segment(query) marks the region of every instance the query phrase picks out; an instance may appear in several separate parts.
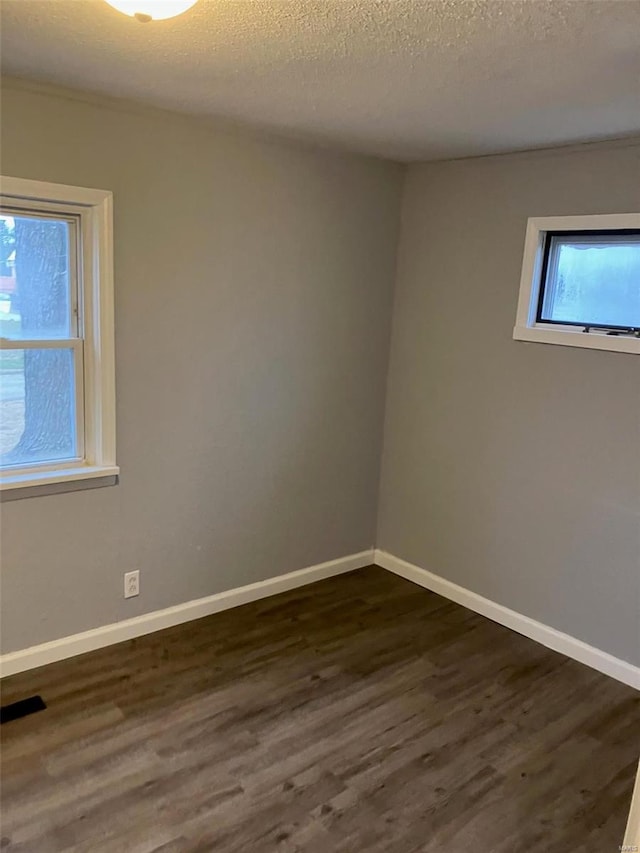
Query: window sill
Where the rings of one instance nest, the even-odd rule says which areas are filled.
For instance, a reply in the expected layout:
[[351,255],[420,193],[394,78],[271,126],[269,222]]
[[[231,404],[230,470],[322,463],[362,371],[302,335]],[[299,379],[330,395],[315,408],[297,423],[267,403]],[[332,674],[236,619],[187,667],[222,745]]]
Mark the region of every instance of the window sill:
[[640,339],[633,337],[617,336],[594,332],[585,333],[580,330],[559,330],[543,328],[516,326],[513,332],[513,339],[528,342],[594,349],[632,354],[640,354]]
[[101,479],[110,481],[104,485],[110,485],[119,473],[119,468],[115,466],[79,466],[67,468],[25,473],[13,475],[5,474],[0,482],[0,491],[5,495],[16,493],[21,497],[26,490],[25,497],[31,494],[31,489],[38,490],[32,494],[43,494],[62,491],[65,489],[57,487],[66,485],[80,488],[84,487],[88,488],[95,487],[94,481]]

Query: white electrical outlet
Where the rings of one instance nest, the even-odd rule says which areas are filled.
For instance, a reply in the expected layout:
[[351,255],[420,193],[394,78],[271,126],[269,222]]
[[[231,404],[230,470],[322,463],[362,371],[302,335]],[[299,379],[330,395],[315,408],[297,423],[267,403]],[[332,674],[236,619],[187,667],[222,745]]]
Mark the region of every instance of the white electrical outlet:
[[139,595],[139,570],[124,573],[124,597],[127,598],[134,597]]

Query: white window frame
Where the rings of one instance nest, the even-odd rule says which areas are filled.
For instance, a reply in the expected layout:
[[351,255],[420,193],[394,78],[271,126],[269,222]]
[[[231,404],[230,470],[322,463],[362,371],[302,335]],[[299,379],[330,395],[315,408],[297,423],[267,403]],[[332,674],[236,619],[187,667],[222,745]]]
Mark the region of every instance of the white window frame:
[[[115,476],[120,472],[116,464],[115,411],[114,303],[113,290],[113,211],[112,193],[104,190],[84,188],[3,176],[0,180],[0,204],[5,207],[18,208],[26,213],[42,213],[77,220],[77,280],[78,326],[75,337],[58,342],[42,341],[19,341],[19,348],[57,346],[73,349],[76,368],[76,424],[78,431],[78,450],[81,455],[76,459],[0,470],[0,490],[7,490]],[[0,349],[16,349],[18,341],[0,339]]]
[[640,354],[640,338],[622,334],[608,335],[605,330],[592,329],[586,334],[580,327],[541,323],[536,320],[539,293],[542,286],[541,276],[546,232],[635,229],[640,229],[640,213],[577,216],[545,217],[529,218],[526,231],[524,255],[516,320],[512,338],[522,341]]

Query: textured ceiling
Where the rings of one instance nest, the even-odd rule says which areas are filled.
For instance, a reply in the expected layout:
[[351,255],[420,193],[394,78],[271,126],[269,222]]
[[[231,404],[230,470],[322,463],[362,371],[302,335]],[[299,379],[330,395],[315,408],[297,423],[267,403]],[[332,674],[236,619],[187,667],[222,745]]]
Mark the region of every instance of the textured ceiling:
[[464,156],[625,135],[640,131],[640,0],[201,0],[185,16],[144,25],[115,11],[102,0],[2,0],[2,62],[3,72],[132,99],[186,112],[221,117],[372,154],[403,160]]

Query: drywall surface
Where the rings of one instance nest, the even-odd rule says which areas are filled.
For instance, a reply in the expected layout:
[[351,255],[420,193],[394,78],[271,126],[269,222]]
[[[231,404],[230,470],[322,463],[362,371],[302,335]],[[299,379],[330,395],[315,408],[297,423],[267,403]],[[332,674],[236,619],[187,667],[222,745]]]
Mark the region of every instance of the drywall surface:
[[628,212],[640,210],[640,147],[634,146],[507,156],[409,167],[406,186],[390,362],[377,547],[632,663],[640,664],[640,360],[634,355],[512,341],[527,216]]
[[[2,651],[7,652],[360,551],[374,544],[384,399],[402,177],[401,167],[370,159],[322,152],[240,133],[220,132],[188,119],[144,110],[109,108],[84,98],[4,86],[2,106],[2,174],[114,191],[118,464],[122,471],[118,486],[20,500],[2,504]],[[140,597],[123,600],[123,572],[136,568],[142,573]]]

